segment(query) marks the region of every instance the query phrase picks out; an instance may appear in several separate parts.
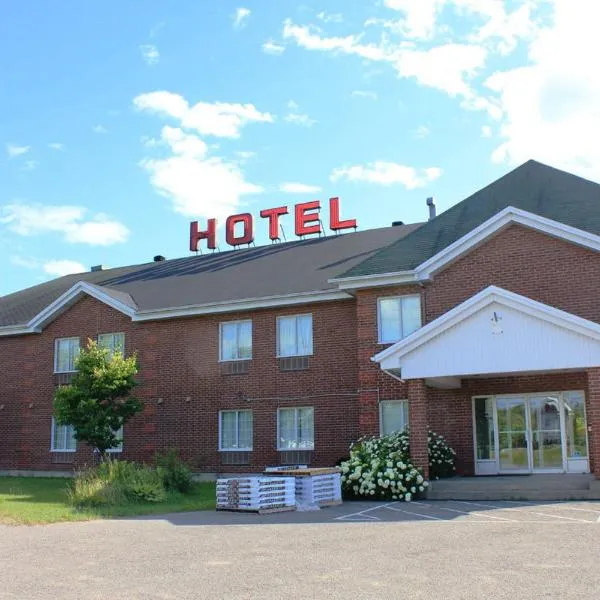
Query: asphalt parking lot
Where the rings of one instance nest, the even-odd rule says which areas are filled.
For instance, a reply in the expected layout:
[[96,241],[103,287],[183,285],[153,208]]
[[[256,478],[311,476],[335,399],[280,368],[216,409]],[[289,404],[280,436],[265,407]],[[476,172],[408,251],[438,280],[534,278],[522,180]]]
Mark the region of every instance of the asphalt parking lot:
[[464,599],[598,598],[600,594],[600,502],[538,503],[514,502],[448,502],[422,501],[409,503],[353,502],[319,511],[259,515],[222,512],[200,512],[117,520],[30,527],[0,527],[0,599],[6,599],[252,599],[356,599],[419,598]]

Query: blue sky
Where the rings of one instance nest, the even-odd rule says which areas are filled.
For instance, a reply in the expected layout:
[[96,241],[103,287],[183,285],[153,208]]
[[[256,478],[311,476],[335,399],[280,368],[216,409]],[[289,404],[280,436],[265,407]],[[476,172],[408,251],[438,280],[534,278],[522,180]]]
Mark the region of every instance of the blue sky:
[[[189,221],[249,211],[256,216],[256,243],[267,243],[267,224],[258,217],[259,209],[340,196],[343,218],[356,217],[361,229],[426,219],[425,197],[433,195],[442,211],[531,157],[594,179],[600,179],[600,152],[590,131],[600,130],[600,77],[585,58],[600,53],[594,28],[600,16],[597,0],[389,0],[292,2],[279,0],[94,2],[25,0],[5,8],[0,25],[0,251],[0,295],[96,264],[115,266],[149,261],[155,253],[175,257],[187,255]],[[282,219],[289,240],[293,235],[293,216]]]

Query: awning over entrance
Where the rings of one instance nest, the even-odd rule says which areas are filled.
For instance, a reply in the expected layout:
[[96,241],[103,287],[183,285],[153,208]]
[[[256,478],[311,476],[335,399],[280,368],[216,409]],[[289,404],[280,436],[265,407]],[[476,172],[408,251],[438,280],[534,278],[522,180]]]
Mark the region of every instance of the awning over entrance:
[[439,384],[453,387],[452,382],[464,377],[476,375],[503,374],[589,368],[600,365],[600,325],[566,312],[497,287],[490,286],[419,330],[373,357],[383,370],[403,379],[422,379],[437,380]]

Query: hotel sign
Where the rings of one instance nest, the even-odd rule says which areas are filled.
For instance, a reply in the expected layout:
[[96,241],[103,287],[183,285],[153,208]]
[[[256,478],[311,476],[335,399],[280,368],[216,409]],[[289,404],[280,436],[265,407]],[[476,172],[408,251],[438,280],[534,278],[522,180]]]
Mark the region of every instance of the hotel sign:
[[[294,205],[295,227],[295,235],[300,236],[323,233],[320,216],[321,202],[317,200]],[[228,216],[225,224],[226,240],[227,244],[234,247],[249,244],[254,241],[254,218],[249,212]],[[198,246],[201,240],[206,240],[208,249],[215,249],[217,245],[217,221],[214,217],[206,221],[206,227],[202,230],[197,220],[190,223],[190,250],[194,252],[198,250]],[[289,213],[287,205],[274,208],[260,210],[260,217],[268,220],[269,238],[273,241],[280,240],[280,229],[279,218]],[[357,227],[356,219],[341,220],[339,198],[335,197],[329,200],[329,227],[333,232]]]

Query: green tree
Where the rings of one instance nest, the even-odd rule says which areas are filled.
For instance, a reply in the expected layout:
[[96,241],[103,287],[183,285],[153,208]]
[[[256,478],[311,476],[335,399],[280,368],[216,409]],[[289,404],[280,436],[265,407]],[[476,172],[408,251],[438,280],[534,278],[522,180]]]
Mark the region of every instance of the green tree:
[[137,355],[125,358],[120,351],[112,352],[107,349],[99,347],[95,341],[88,339],[88,345],[81,352],[75,363],[77,370],[69,385],[60,386],[55,393],[54,402],[55,419],[59,425],[70,425],[74,427],[76,440],[85,442],[104,456],[107,450],[118,445],[120,441],[116,434],[126,422],[143,408],[141,401],[129,395],[137,383],[135,377],[138,371]]

